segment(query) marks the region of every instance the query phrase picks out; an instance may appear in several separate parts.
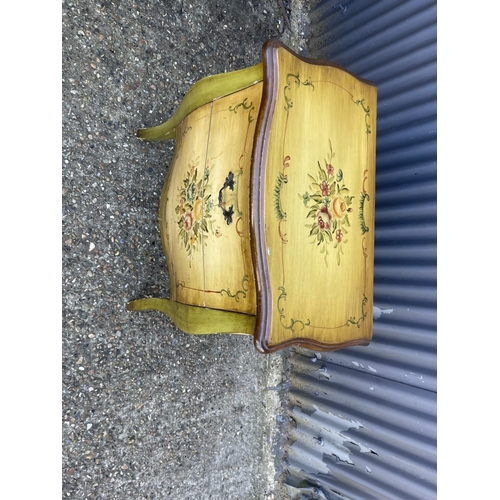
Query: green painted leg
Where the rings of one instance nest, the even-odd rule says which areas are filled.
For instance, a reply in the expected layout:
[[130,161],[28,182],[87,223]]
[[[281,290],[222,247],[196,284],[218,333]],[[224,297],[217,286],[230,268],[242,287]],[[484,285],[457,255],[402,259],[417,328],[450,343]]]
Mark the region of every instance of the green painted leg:
[[197,108],[216,99],[230,94],[245,88],[263,79],[263,65],[262,62],[245,69],[211,76],[202,79],[195,83],[187,92],[179,107],[171,118],[163,124],[153,127],[144,129],[140,129],[136,132],[138,137],[149,141],[159,141],[171,139],[175,139],[177,126],[186,116]]
[[136,300],[128,303],[127,308],[130,311],[137,311],[156,310],[165,314],[171,318],[179,329],[187,333],[194,334],[236,333],[253,335],[255,330],[256,318],[255,316],[228,311],[217,310],[183,304],[168,299],[158,298],[146,298]]

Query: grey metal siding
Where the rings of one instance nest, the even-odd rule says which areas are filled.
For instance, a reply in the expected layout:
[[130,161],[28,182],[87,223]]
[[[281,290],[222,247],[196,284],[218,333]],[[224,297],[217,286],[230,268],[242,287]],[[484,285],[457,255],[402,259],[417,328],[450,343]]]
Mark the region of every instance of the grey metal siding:
[[311,9],[311,38],[307,55],[335,61],[362,77],[374,81],[378,87],[377,156],[375,245],[374,337],[371,345],[322,354],[303,349],[293,349],[291,359],[290,415],[292,420],[285,449],[288,487],[293,499],[322,498],[423,500],[436,498],[436,432],[437,226],[436,137],[437,133],[436,2],[420,0],[398,1],[351,0],[343,2],[317,1]]

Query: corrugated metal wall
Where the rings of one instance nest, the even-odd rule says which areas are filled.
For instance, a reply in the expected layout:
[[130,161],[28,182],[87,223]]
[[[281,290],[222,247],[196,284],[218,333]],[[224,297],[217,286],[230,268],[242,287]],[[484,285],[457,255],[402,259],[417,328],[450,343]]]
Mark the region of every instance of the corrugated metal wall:
[[374,339],[371,345],[322,354],[294,348],[290,361],[291,371],[290,405],[293,422],[286,445],[287,483],[293,499],[389,499],[420,500],[436,498],[436,353],[437,265],[436,98],[436,29],[437,17],[435,1],[350,0],[341,3],[330,1],[315,2],[311,10],[311,41],[306,55],[335,61],[362,77],[374,81],[379,89],[377,142],[377,166],[375,246],[375,310]]

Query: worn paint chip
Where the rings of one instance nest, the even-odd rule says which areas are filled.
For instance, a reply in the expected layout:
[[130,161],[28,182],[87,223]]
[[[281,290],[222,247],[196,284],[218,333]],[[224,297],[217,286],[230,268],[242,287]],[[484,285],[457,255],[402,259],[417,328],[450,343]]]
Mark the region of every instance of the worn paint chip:
[[[300,408],[296,406],[292,409],[297,426],[293,433],[294,435],[292,449],[301,455],[306,448],[310,457],[310,469],[306,472],[328,474],[330,470],[325,462],[325,457],[334,457],[336,462],[340,462],[351,465],[355,465],[350,456],[353,454],[348,444],[358,447],[361,453],[370,453],[378,455],[376,451],[343,433],[352,429],[360,429],[364,427],[361,422],[347,419],[329,412],[323,412],[314,404],[312,409]],[[319,422],[328,422],[328,426],[320,425]],[[314,437],[310,436],[313,431]]]
[[376,320],[380,318],[382,314],[392,314],[394,311],[394,309],[381,309],[377,307],[374,306],[373,309],[373,319]]

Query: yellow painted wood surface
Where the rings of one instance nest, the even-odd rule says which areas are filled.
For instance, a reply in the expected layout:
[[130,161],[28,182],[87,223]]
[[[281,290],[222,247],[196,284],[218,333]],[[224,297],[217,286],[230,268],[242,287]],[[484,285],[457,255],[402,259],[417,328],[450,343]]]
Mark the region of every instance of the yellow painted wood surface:
[[162,193],[160,202],[159,217],[160,232],[164,251],[166,255],[170,281],[170,299],[183,303],[198,306],[205,306],[203,262],[203,232],[199,230],[195,232],[194,228],[199,225],[203,215],[202,198],[203,191],[199,185],[202,181],[206,160],[207,139],[210,127],[211,104],[205,104],[189,114],[179,126],[174,155]]
[[131,311],[142,311],[155,310],[164,313],[172,319],[178,328],[186,333],[197,334],[232,333],[245,334],[253,334],[255,327],[255,316],[248,315],[234,312],[217,310],[183,304],[172,300],[161,298],[147,298],[131,301],[126,308]]
[[175,138],[177,126],[192,112],[197,108],[223,96],[229,95],[262,80],[263,76],[263,66],[261,62],[253,66],[240,70],[206,77],[197,82],[189,89],[178,108],[169,120],[157,126],[138,130],[136,135],[140,138],[151,141],[161,141]]
[[249,188],[252,146],[256,122],[262,94],[262,82],[213,102],[211,129],[207,152],[207,166],[210,170],[211,178],[209,194],[218,205],[212,212],[219,230],[215,238],[211,238],[204,250],[205,298],[207,307],[224,309],[253,314],[256,312],[256,294],[254,273],[250,248],[249,205]]
[[250,192],[252,152],[258,120],[266,124],[265,157],[257,157],[262,174],[253,190],[259,192],[264,206],[263,219],[254,223],[254,230],[264,238],[266,260],[260,273],[268,282],[259,299],[267,308],[265,339],[256,331],[256,347],[265,352],[296,341],[323,348],[369,342],[372,338],[376,109],[377,89],[337,67],[304,61],[277,43],[276,77],[267,67],[265,78],[271,78],[275,93],[260,110],[263,91],[262,64],[229,75],[216,75],[195,84],[171,119],[162,125],[138,132],[143,139],[158,140],[177,138],[174,156],[161,196],[159,213],[160,231],[171,283],[170,299],[143,299],[130,303],[130,310],[156,309],[172,317],[178,327],[189,333],[252,333],[259,315],[254,267],[262,265],[251,252],[251,239],[258,237],[250,232]]
[[376,88],[364,83],[338,68],[305,63],[283,48],[278,51],[279,67],[276,102],[270,136],[263,189],[265,208],[265,237],[271,287],[270,301],[272,318],[268,345],[272,347],[300,336],[321,343],[335,344],[361,339],[368,341],[372,338],[375,163]]
[[249,185],[252,144],[262,91],[262,82],[254,85],[200,107],[188,115],[178,126],[176,147],[173,160],[162,194],[160,205],[160,230],[171,282],[170,298],[181,303],[250,314],[256,314],[256,293],[249,239]]

